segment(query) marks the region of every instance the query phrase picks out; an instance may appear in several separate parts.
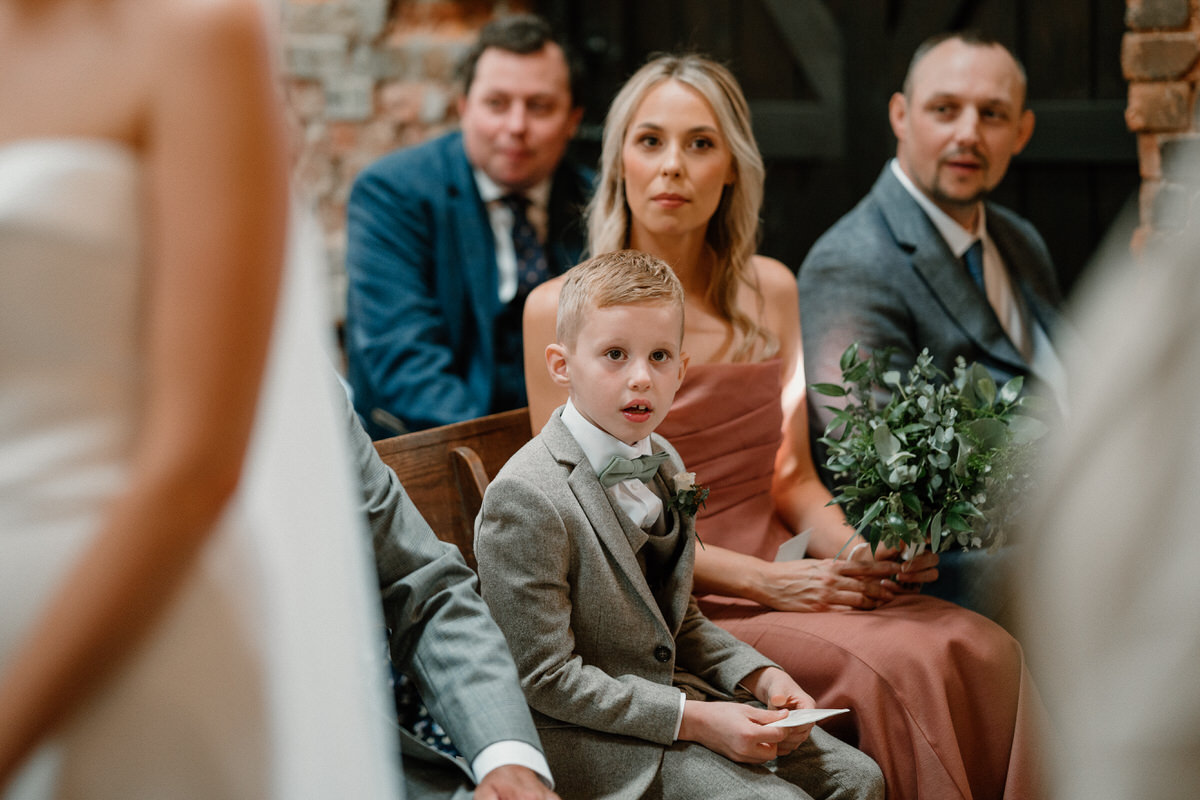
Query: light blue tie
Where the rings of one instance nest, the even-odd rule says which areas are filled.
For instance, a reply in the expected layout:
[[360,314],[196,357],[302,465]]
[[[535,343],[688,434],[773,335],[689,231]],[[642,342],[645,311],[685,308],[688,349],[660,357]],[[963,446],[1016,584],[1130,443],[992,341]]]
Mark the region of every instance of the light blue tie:
[[635,478],[647,483],[652,480],[660,465],[669,459],[669,453],[661,452],[629,459],[614,455],[601,471],[598,476],[602,485],[606,488],[610,487],[622,481]]
[[969,248],[964,255],[963,259],[969,273],[976,284],[986,294],[986,287],[984,278],[982,257],[983,253],[982,240],[976,240]]

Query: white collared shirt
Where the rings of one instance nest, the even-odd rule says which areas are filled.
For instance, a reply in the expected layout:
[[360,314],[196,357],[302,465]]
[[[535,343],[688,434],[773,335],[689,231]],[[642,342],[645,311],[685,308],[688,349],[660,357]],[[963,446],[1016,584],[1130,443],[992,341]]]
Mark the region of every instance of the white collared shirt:
[[[626,444],[587,420],[568,399],[562,415],[562,420],[583,451],[594,471],[598,476],[614,455],[631,459],[641,455],[649,455],[652,451],[649,436],[631,445]],[[606,489],[610,496],[635,524],[647,530],[662,514],[662,502],[656,494],[639,479],[634,478],[622,481]]]
[[[474,168],[473,173],[478,191],[487,209],[494,239],[497,267],[498,298],[505,305],[515,297],[518,286],[516,256],[512,237],[513,211],[500,199],[509,193],[490,178],[482,169]],[[527,216],[539,240],[545,244],[548,230],[548,205],[552,178],[548,178],[522,193],[530,200]]]
[[471,764],[473,777],[477,785],[491,771],[502,766],[513,765],[522,766],[534,771],[552,791],[555,785],[547,762],[541,751],[526,742],[518,740],[501,740],[489,745],[479,752]]

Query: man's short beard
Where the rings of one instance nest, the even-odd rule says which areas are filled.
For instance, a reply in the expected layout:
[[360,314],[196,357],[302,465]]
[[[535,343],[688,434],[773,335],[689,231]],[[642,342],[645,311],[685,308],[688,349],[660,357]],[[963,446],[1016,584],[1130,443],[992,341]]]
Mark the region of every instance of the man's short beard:
[[935,203],[939,205],[948,205],[968,209],[973,207],[987,197],[990,192],[989,188],[982,188],[968,199],[961,199],[957,197],[952,197],[947,195],[941,191],[935,180],[932,190],[931,196]]

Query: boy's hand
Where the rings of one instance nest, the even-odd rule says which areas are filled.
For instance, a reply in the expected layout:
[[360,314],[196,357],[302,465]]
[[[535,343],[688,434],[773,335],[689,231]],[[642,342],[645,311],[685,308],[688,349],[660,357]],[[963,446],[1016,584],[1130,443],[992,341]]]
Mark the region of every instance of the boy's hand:
[[534,771],[522,766],[510,764],[498,767],[487,773],[474,791],[474,800],[559,800],[559,796],[548,788],[544,784]]
[[[740,683],[770,710],[782,709],[815,708],[816,702],[783,670],[773,667],[765,667],[750,673]],[[784,755],[794,750],[808,738],[812,724],[785,728],[787,734],[778,747],[779,754]]]
[[766,724],[783,718],[787,713],[781,710],[760,709],[738,702],[701,701],[687,700],[685,704],[678,739],[698,742],[711,750],[738,762],[758,764],[771,760],[795,748],[799,742],[785,749],[784,743],[790,741],[791,735],[797,728],[770,727]]

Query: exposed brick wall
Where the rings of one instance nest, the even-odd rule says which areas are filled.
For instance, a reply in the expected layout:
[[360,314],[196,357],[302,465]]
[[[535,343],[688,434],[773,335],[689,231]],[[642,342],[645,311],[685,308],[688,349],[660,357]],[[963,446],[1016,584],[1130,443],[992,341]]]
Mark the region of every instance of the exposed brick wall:
[[295,144],[295,175],[301,189],[314,200],[325,235],[333,277],[332,316],[340,318],[344,308],[343,274],[345,207],[352,180],[363,167],[394,148],[418,143],[456,125],[454,68],[482,25],[495,14],[529,10],[531,3],[518,0],[284,0],[282,6],[285,96],[291,117]]
[[1200,2],[1196,0],[1126,0],[1126,33],[1122,42],[1121,63],[1124,75],[1130,81],[1126,117],[1127,126],[1137,135],[1142,186],[1140,197],[1140,224],[1134,235],[1133,249],[1140,251],[1152,238],[1170,235],[1200,213],[1200,122],[1197,118],[1196,94],[1200,76]]

